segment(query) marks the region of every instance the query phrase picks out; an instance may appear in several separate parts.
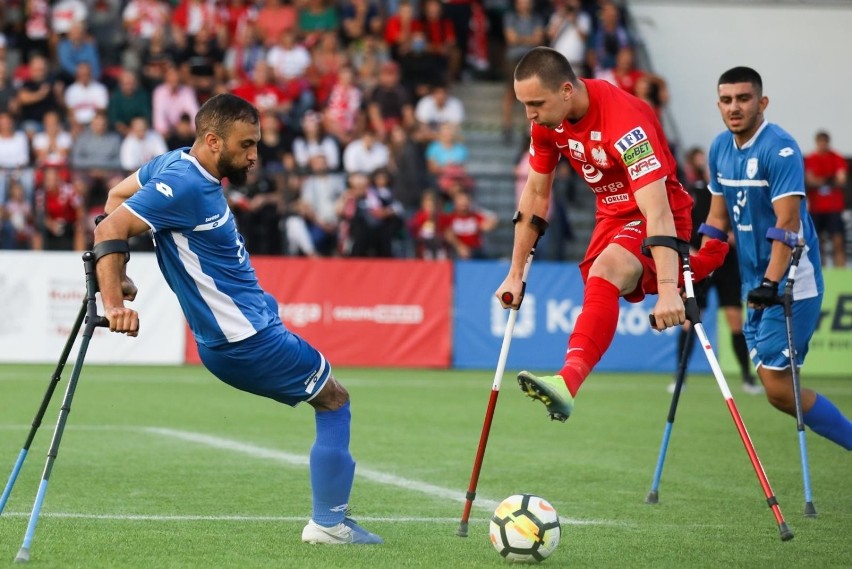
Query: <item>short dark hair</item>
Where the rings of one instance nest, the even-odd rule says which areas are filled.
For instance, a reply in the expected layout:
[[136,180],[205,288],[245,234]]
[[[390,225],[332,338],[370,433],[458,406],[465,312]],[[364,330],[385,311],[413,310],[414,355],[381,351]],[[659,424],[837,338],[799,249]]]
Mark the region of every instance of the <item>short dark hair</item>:
[[720,77],[717,85],[740,83],[751,83],[756,89],[758,96],[762,96],[763,83],[760,74],[755,70],[749,67],[739,66],[730,69],[723,73]]
[[553,91],[558,90],[566,81],[576,85],[577,77],[567,59],[559,52],[548,47],[539,46],[532,49],[523,56],[515,68],[514,77],[515,81],[522,81],[536,76],[543,86]]
[[827,142],[825,143],[830,143],[831,138],[828,132],[824,130],[821,130],[816,133],[815,138],[816,140],[823,139]]
[[202,105],[195,117],[196,136],[201,138],[208,132],[212,132],[222,139],[227,137],[234,122],[241,121],[257,125],[259,121],[259,114],[257,109],[243,98],[227,93],[214,95]]

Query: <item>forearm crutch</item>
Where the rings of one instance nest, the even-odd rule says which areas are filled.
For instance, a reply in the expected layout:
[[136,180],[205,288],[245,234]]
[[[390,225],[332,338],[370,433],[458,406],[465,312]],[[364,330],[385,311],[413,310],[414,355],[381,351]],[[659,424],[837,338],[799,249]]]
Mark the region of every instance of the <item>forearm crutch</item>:
[[[535,254],[535,250],[539,240],[546,230],[547,222],[534,214],[530,221],[538,231],[538,235],[526,259],[522,276],[522,287],[517,309],[511,309],[506,326],[483,425],[469,485],[465,498],[465,504],[461,520],[455,535],[461,537],[467,537],[470,512],[476,495],[476,490],[494,413],[516,320],[525,292],[528,273]],[[511,304],[514,299],[511,292],[503,292],[502,299],[505,304]],[[517,223],[521,217],[517,212],[512,222]]]
[[[678,404],[685,378],[690,353],[695,334],[690,313],[690,303],[688,299],[687,304],[687,319],[690,320],[682,352],[679,360],[674,389],[660,448],[651,488],[646,497],[645,502],[651,504],[656,504],[660,501],[658,492],[664,463],[671,434]],[[693,303],[697,306],[693,298]]]
[[[794,535],[787,525],[759,458],[742,419],[701,322],[700,312],[696,311],[693,317],[692,323],[714,376],[723,396],[759,481],[769,506],[777,522],[781,540],[786,541],[792,539]],[[682,266],[684,285],[688,307],[691,301],[696,304],[695,295],[689,258],[689,244],[685,241],[669,236],[650,236],[643,241],[643,253],[650,255],[650,247],[657,246],[667,247],[676,251]],[[653,313],[650,317],[651,325],[657,327]]]
[[86,313],[86,299],[84,299],[77,317],[64,347],[38,410],[32,423],[30,431],[14,465],[4,490],[0,498],[0,515],[3,512],[35,436],[42,422],[43,418],[57,386],[61,379],[61,375]]
[[[39,514],[46,494],[49,478],[56,458],[76,387],[90,340],[96,327],[108,325],[108,321],[97,314],[96,292],[95,257],[91,251],[86,251],[83,255],[84,270],[86,279],[85,320],[79,352],[72,371],[60,409],[59,415],[47,456],[46,463],[22,544],[15,561],[19,563],[29,561],[30,549],[34,536]],[[74,339],[72,335],[67,344],[59,363],[63,365]],[[50,397],[46,397],[39,412],[42,417]],[[27,442],[30,443],[37,427],[35,423]],[[83,310],[74,326],[79,329]],[[48,389],[49,396],[55,387],[55,381]]]
[[804,517],[817,517],[817,512],[812,500],[807,449],[806,445],[800,382],[792,324],[793,291],[798,264],[804,249],[804,243],[799,239],[798,234],[771,227],[767,234],[769,241],[780,240],[792,248],[790,265],[783,295],[778,301],[783,305],[784,310],[788,350],[794,393],[796,419],[801,461],[805,502]]

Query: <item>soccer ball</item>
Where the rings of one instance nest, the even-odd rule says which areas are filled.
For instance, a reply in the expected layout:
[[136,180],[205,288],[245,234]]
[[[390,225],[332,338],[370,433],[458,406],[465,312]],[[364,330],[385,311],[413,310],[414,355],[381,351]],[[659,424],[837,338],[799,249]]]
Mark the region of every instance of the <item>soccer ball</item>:
[[560,542],[561,528],[558,515],[554,507],[543,498],[528,494],[509,496],[499,504],[491,518],[490,527],[490,538],[495,548],[506,560],[516,562],[539,562],[550,556]]

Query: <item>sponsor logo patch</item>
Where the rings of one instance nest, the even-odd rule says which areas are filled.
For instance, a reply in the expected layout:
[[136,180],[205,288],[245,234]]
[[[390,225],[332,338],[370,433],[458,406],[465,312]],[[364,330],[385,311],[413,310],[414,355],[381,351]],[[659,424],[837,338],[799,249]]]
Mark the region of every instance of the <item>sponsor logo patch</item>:
[[623,155],[628,149],[647,139],[647,136],[642,128],[637,126],[621,137],[614,145],[618,152]]
[[628,194],[616,194],[614,195],[609,195],[604,197],[603,202],[606,204],[610,204],[614,203],[625,202],[629,200]]
[[583,144],[579,141],[573,139],[569,139],[568,144],[570,156],[576,160],[584,162],[587,162],[585,151]]
[[584,164],[582,168],[584,178],[589,184],[593,184],[601,180],[603,176],[603,173],[590,164]]
[[623,188],[624,184],[620,181],[616,181],[605,185],[594,187],[591,189],[596,193],[615,192]]
[[793,155],[796,152],[790,147],[785,147],[779,151],[778,155],[785,158]]
[[659,169],[661,165],[654,154],[628,167],[629,174],[632,180],[635,180],[647,174],[652,171]]
[[626,166],[630,166],[642,159],[654,154],[654,151],[649,141],[644,141],[630,148],[622,154],[622,158]]

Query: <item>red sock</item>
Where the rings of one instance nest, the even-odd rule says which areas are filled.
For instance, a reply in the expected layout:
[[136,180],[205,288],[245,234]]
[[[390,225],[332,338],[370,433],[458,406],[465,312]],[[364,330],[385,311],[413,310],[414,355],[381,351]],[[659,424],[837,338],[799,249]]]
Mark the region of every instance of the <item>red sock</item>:
[[[690,256],[690,265],[692,270],[694,282],[701,281],[722,265],[729,250],[728,243],[715,239],[710,239],[704,245],[696,254]],[[679,278],[680,285],[682,286],[683,275],[680,273]]]
[[580,386],[611,344],[617,326],[619,310],[619,291],[616,286],[600,277],[590,277],[586,283],[582,310],[577,319],[569,341],[565,364],[558,374],[563,377],[570,393],[575,396]]

